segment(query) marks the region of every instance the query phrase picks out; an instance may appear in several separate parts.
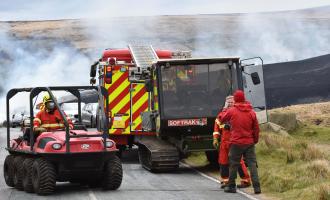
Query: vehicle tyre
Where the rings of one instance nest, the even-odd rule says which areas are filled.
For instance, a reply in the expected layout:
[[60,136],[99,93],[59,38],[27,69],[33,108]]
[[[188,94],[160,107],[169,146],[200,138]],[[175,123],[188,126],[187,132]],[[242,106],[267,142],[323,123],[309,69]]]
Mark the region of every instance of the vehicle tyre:
[[122,165],[120,159],[116,156],[112,157],[114,158],[109,159],[109,161],[105,163],[104,176],[102,185],[104,190],[115,190],[119,188],[121,184],[122,180],[123,173],[122,170]]
[[23,190],[23,183],[22,185],[23,179],[23,167],[24,157],[22,156],[15,156],[14,160],[13,169],[14,173],[13,174],[13,181],[16,189],[21,190]]
[[26,158],[23,163],[23,182],[22,182],[24,190],[29,193],[30,193],[34,192],[33,188],[32,179],[32,171],[34,159],[32,158]]
[[214,166],[219,167],[218,160],[218,155],[219,155],[218,151],[214,150],[215,151],[205,151],[205,156],[206,154],[207,159],[212,166]]
[[39,158],[34,161],[32,169],[32,180],[33,188],[36,193],[40,195],[48,195],[54,192],[55,191],[56,181],[56,173],[54,165],[46,160],[42,158]]
[[91,180],[88,182],[88,186],[91,188],[97,188],[102,186],[102,180]]
[[6,183],[9,187],[13,187],[15,186],[14,183],[14,173],[13,169],[14,161],[15,156],[13,155],[7,155],[4,162],[3,170],[4,178]]

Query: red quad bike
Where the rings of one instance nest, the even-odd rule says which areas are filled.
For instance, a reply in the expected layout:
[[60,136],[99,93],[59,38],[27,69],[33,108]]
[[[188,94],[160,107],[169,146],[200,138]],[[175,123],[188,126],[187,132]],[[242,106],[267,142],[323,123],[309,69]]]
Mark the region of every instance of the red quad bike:
[[[11,89],[7,95],[7,121],[9,121],[9,100],[18,93],[23,92],[30,92],[30,123],[29,127],[23,129],[23,135],[18,138],[10,140],[10,130],[9,123],[7,123],[7,149],[9,153],[4,162],[4,177],[7,185],[28,192],[34,192],[40,195],[47,195],[53,193],[56,186],[56,182],[63,182],[68,181],[78,183],[87,184],[91,187],[101,187],[105,190],[115,190],[120,187],[122,180],[122,167],[120,159],[116,155],[117,149],[114,141],[108,139],[108,132],[109,120],[108,116],[109,108],[101,109],[101,116],[104,120],[103,132],[94,131],[90,132],[81,124],[75,124],[73,130],[69,129],[68,121],[61,110],[57,101],[54,97],[52,91],[67,91],[77,97],[78,101],[78,118],[81,123],[81,106],[80,91],[85,90],[98,90],[99,101],[108,101],[106,89],[102,87],[84,86],[70,87],[44,87]],[[43,91],[47,90],[64,120],[65,129],[52,132],[43,132],[38,136],[33,131],[33,98]]]

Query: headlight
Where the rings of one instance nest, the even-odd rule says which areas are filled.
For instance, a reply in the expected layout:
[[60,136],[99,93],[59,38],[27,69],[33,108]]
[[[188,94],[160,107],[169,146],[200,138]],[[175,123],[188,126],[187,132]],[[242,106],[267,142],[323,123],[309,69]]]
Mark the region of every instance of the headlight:
[[54,150],[58,150],[62,148],[62,145],[58,143],[54,143],[53,145],[52,143],[52,147]]
[[114,142],[110,141],[106,141],[106,147],[109,148],[113,147],[114,146]]

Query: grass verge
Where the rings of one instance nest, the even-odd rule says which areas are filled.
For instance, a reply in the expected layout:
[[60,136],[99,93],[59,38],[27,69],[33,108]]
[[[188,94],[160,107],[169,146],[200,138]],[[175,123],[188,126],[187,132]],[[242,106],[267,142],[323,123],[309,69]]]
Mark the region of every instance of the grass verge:
[[[293,132],[288,137],[270,132],[262,132],[260,135],[260,141],[256,147],[259,175],[263,193],[270,198],[281,199],[298,199],[319,200],[330,199],[330,127],[320,127],[312,125],[305,125],[300,127]],[[194,153],[185,160],[189,164],[193,165],[202,171],[217,178],[219,177],[218,169],[210,167],[203,153]]]

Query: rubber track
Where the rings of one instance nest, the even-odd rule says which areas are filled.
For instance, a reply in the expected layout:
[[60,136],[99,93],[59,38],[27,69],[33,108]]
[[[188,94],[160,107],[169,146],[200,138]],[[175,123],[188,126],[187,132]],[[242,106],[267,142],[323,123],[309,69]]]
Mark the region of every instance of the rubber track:
[[34,192],[32,181],[32,171],[34,159],[32,158],[26,158],[23,163],[23,187],[26,192],[30,193]]
[[33,167],[38,167],[39,169],[39,178],[40,178],[39,182],[39,186],[37,189],[34,185],[34,189],[37,194],[42,195],[47,195],[52,193],[55,191],[56,183],[56,174],[55,169],[53,165],[47,161],[41,158],[38,159],[34,161]]
[[155,172],[160,172],[171,171],[177,169],[179,166],[179,156],[177,150],[173,151],[174,150],[167,150],[161,149],[153,151],[151,151],[145,146],[140,144],[139,149],[139,158],[140,162],[144,168],[150,171]]
[[[7,155],[5,160],[4,165],[7,165],[7,168],[8,172],[7,173],[9,177],[7,178],[9,179],[5,179],[6,184],[10,187],[14,187],[13,174],[13,166],[14,158],[16,158],[12,155]],[[3,173],[5,174],[5,166],[3,169]]]
[[122,178],[123,174],[122,169],[122,165],[120,159],[116,156],[115,156],[109,160],[105,165],[105,176],[103,182],[103,189],[106,190],[115,190],[119,188],[122,182]]

